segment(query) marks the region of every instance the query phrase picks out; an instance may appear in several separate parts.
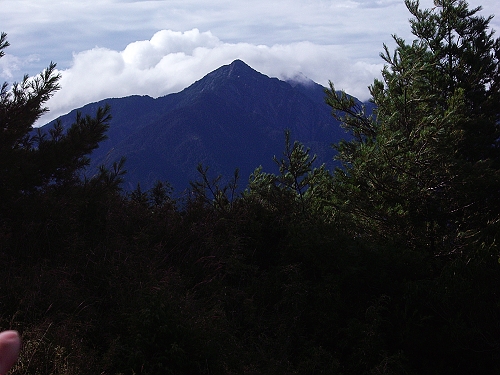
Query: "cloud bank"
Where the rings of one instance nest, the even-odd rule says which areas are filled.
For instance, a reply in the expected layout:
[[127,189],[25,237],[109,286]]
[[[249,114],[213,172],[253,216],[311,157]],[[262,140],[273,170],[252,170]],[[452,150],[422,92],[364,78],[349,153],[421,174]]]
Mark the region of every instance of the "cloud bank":
[[241,59],[255,69],[269,76],[285,79],[301,74],[323,85],[327,85],[329,80],[333,81],[338,89],[343,89],[361,99],[368,99],[368,85],[372,83],[374,78],[379,76],[382,64],[375,64],[349,59],[343,47],[332,45],[320,45],[309,42],[301,42],[269,46],[246,43],[225,43],[209,31],[201,32],[196,28],[185,32],[166,30],[157,31],[149,40],[132,42],[120,51],[98,47],[74,54],[71,66],[67,69],[58,71],[61,75],[61,88],[48,103],[50,112],[37,123],[41,125],[75,108],[106,98],[134,95],[146,95],[157,97],[180,91],[213,70],[236,59]]
[[[110,0],[92,1],[22,0],[2,0],[1,24],[11,44],[5,57],[0,60],[0,78],[9,82],[21,80],[24,73],[37,74],[52,60],[59,64],[62,88],[48,104],[51,111],[39,124],[87,103],[105,98],[141,94],[157,97],[181,90],[211,71],[238,58],[264,74],[281,78],[302,74],[323,85],[332,80],[336,86],[362,99],[369,97],[367,87],[380,73],[382,62],[378,56],[384,42],[392,48],[391,34],[396,34],[410,42],[412,38],[408,21],[410,15],[402,0],[243,0],[239,1],[221,0]],[[470,8],[484,5],[483,16],[498,13],[498,0],[470,0]],[[433,0],[420,0],[421,8],[433,8]],[[500,30],[500,19],[496,16],[491,23],[492,29]]]

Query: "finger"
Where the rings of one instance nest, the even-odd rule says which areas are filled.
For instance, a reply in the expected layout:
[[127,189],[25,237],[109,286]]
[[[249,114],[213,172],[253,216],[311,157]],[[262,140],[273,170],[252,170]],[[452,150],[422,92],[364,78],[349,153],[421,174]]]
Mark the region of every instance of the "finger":
[[21,341],[19,335],[16,331],[5,331],[0,333],[0,374],[5,374],[13,365],[16,361],[18,357],[21,345]]

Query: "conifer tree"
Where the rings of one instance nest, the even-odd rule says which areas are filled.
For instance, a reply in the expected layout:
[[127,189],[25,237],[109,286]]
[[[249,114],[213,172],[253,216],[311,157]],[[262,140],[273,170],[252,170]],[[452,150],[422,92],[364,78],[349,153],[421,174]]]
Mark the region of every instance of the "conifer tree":
[[[81,182],[79,174],[82,168],[89,164],[88,156],[104,138],[111,117],[109,107],[99,108],[95,117],[78,114],[73,125],[65,130],[59,121],[50,131],[34,130],[33,125],[48,109],[44,105],[59,89],[60,75],[56,72],[56,63],[50,63],[46,69],[35,77],[24,76],[22,83],[14,83],[10,88],[8,83],[3,83],[0,92],[0,227],[8,225],[16,215],[22,219],[23,210],[30,210],[33,201],[41,201],[39,197],[50,190],[58,189],[62,191]],[[4,56],[4,49],[9,46],[6,33],[0,35],[0,57]],[[31,197],[32,201],[26,200]]]
[[[110,120],[109,107],[99,108],[95,117],[78,115],[75,122],[66,132],[59,122],[47,133],[33,131],[33,124],[49,109],[43,106],[60,87],[58,82],[61,76],[56,72],[56,63],[51,63],[48,67],[36,77],[30,77],[26,75],[21,83],[14,83],[10,89],[8,83],[3,83],[0,94],[0,127],[2,134],[0,140],[0,161],[1,179],[0,188],[26,192],[39,188],[45,184],[61,182],[74,177],[74,173],[88,164],[87,156],[103,140]],[[2,33],[0,39],[0,57],[4,55],[4,50],[9,44],[6,39],[6,34]]]
[[414,247],[427,247],[432,254],[462,253],[465,245],[473,240],[488,246],[494,244],[498,226],[499,199],[500,79],[500,39],[495,39],[488,27],[492,17],[485,18],[479,15],[480,7],[470,10],[464,0],[436,0],[434,9],[420,10],[418,1],[406,0],[406,5],[413,17],[410,22],[415,39],[410,45],[395,35],[396,49],[392,55],[386,45],[381,56],[386,64],[382,72],[383,80],[375,80],[370,90],[377,111],[370,117],[345,93],[337,94],[332,83],[327,91],[326,102],[333,108],[333,113],[353,135],[353,139],[336,145],[338,156],[345,166],[336,173],[336,202],[353,221],[356,235],[380,237],[401,240]]
[[290,132],[285,130],[285,148],[281,158],[274,157],[273,159],[279,170],[279,175],[265,172],[258,166],[251,175],[248,188],[245,193],[245,197],[252,197],[267,207],[291,214],[294,210],[302,215],[307,211],[311,212],[322,213],[329,210],[331,193],[332,177],[324,165],[315,167],[316,155],[310,155],[310,149],[297,141],[291,143]]

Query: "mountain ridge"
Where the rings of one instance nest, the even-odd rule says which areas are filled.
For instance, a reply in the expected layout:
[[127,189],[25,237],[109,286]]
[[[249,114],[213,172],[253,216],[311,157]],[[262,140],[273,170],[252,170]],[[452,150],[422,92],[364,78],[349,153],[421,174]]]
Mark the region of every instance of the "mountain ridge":
[[[348,136],[331,115],[331,110],[324,102],[324,88],[313,82],[288,82],[269,77],[253,69],[241,60],[236,60],[213,71],[180,92],[157,98],[135,95],[122,98],[112,98],[89,104],[59,118],[64,126],[69,126],[74,120],[77,110],[85,114],[94,114],[97,108],[107,103],[111,105],[113,119],[107,134],[108,138],[91,155],[91,165],[86,172],[90,174],[101,164],[109,165],[124,155],[127,160],[125,168],[128,172],[125,178],[125,190],[131,190],[140,182],[141,188],[148,189],[158,180],[167,181],[178,191],[185,189],[197,176],[196,168],[199,163],[209,167],[212,173],[230,177],[236,168],[240,169],[243,184],[254,169],[262,164],[265,171],[276,173],[277,169],[272,159],[274,155],[279,156],[284,148],[284,131],[289,128],[293,140],[297,140],[311,148],[311,153],[318,155],[319,162],[332,165],[333,152],[330,145]],[[53,121],[42,128],[51,127]]]

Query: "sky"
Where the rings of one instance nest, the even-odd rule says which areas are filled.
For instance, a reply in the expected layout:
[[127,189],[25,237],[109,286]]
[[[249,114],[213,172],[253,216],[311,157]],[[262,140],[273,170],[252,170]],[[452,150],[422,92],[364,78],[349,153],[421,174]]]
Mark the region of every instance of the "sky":
[[[410,15],[402,0],[109,0],[0,0],[0,31],[7,33],[10,46],[5,50],[6,54],[0,61],[0,80],[10,83],[21,81],[25,74],[32,76],[39,73],[53,61],[57,64],[61,88],[46,104],[51,111],[38,122],[38,126],[83,105],[107,98],[137,95],[161,96],[180,91],[210,72],[237,59],[241,59],[253,68],[269,76],[287,79],[304,76],[326,86],[331,80],[337,89],[341,89],[363,100],[369,99],[368,87],[380,74],[384,63],[379,56],[385,42],[390,48],[394,46],[391,35],[395,34],[409,41],[413,40],[408,22]],[[490,25],[500,33],[500,3],[496,0],[469,0],[470,8],[482,5],[482,16],[497,15]],[[433,8],[432,0],[420,0],[421,8]]]

